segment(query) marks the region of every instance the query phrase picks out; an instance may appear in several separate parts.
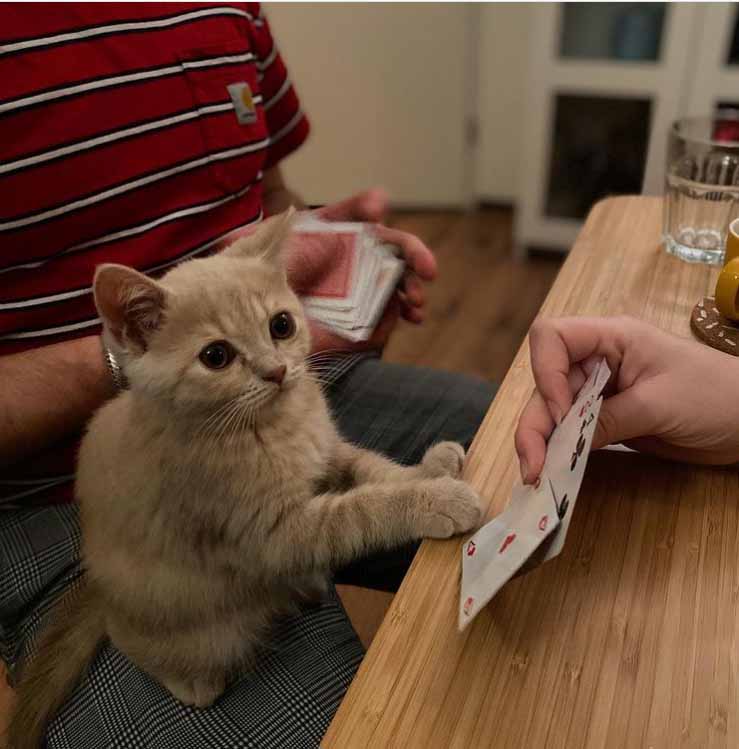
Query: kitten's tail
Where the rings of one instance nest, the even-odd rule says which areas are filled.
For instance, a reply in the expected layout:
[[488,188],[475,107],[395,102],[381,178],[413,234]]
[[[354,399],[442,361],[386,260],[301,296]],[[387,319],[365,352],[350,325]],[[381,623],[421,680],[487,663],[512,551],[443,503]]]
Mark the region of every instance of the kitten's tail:
[[48,724],[91,663],[102,643],[105,633],[105,622],[102,608],[97,600],[93,589],[83,576],[82,585],[58,604],[51,622],[42,633],[37,651],[32,659],[23,670],[16,695],[15,706],[7,733],[8,749],[37,749],[41,745],[44,732]]

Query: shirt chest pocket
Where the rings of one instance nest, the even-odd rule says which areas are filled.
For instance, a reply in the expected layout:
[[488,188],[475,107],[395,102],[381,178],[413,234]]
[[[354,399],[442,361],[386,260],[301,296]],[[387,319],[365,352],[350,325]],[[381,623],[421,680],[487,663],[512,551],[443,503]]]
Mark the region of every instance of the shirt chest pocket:
[[237,192],[256,180],[264,164],[269,141],[259,85],[256,55],[248,50],[246,41],[242,38],[189,49],[180,55],[178,61],[192,96],[203,149],[204,167],[221,190],[228,193]]

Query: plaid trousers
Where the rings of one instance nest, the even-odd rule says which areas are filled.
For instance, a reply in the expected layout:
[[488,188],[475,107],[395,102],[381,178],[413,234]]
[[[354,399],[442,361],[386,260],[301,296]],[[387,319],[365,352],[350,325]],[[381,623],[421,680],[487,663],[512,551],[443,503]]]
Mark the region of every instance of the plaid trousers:
[[[50,749],[101,749],[105,747],[171,749],[224,747],[264,749],[317,748],[363,657],[363,649],[335,593],[328,598],[276,624],[270,642],[253,668],[241,674],[211,707],[200,709],[184,706],[109,643],[102,648],[93,664],[48,728],[45,745]],[[375,358],[365,358],[333,368],[338,377],[326,389],[338,426],[347,439],[407,464],[418,463],[427,447],[443,439],[469,444],[492,399],[493,389],[488,383],[461,375],[385,363]],[[61,595],[80,579],[78,512],[74,505],[49,506],[0,511],[0,655],[11,671],[21,658],[31,658],[42,620]],[[337,572],[336,580],[389,590],[396,589],[418,545],[360,560]]]

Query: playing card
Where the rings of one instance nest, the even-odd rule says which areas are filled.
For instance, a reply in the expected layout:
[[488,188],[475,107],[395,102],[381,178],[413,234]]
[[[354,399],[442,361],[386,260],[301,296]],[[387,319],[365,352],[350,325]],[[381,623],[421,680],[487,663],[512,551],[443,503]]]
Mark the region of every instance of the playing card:
[[325,324],[330,324],[333,329],[342,331],[341,335],[350,340],[356,341],[365,340],[371,336],[403,272],[403,264],[398,262],[393,258],[383,258],[375,283],[374,290],[365,296],[365,302],[360,310],[351,316],[331,313],[316,312],[314,307],[306,311],[310,314],[316,315]]
[[303,245],[313,242],[321,243],[323,253],[328,242],[337,261],[327,268],[325,276],[318,279],[311,290],[311,294],[303,296],[302,301],[307,314],[346,339],[354,341],[366,340],[371,336],[404,270],[404,263],[398,258],[394,247],[379,241],[364,224],[347,222],[326,222],[309,213],[300,215],[293,228]]
[[321,246],[321,250],[315,254],[321,256],[328,245],[334,261],[326,269],[326,273],[314,283],[311,294],[301,298],[306,308],[313,306],[330,311],[350,309],[358,304],[360,291],[359,279],[363,250],[358,231],[331,232],[297,231],[301,242],[306,248],[305,257],[310,257],[310,245],[314,243]]
[[582,388],[567,414],[553,432],[548,443],[545,464],[536,486],[515,486],[508,506],[498,517],[484,526],[462,547],[462,576],[458,628],[463,629],[511,577],[559,554],[564,544],[572,513],[582,481],[602,401],[601,392],[610,378],[610,371],[604,358],[596,367]]
[[465,543],[462,550],[462,577],[459,616],[459,629],[463,630],[466,626],[516,572],[547,537],[555,530],[560,523],[549,483],[541,482],[536,486],[515,486],[508,507],[498,517],[484,526]]
[[547,455],[541,477],[551,484],[561,523],[557,532],[548,543],[542,562],[558,555],[563,547],[587,463],[602,401],[601,392],[612,374],[604,358],[590,375],[567,414],[551,436],[547,446]]

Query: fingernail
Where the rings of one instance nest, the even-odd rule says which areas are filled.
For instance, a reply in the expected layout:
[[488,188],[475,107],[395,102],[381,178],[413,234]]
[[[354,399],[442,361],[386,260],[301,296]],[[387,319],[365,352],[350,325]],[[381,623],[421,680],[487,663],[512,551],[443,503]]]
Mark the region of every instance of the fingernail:
[[553,401],[549,400],[547,403],[551,414],[554,419],[556,424],[558,425],[561,423],[563,416],[562,411],[558,405]]
[[528,464],[525,458],[520,459],[520,469],[522,481],[526,485],[526,477],[528,473]]

